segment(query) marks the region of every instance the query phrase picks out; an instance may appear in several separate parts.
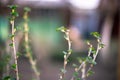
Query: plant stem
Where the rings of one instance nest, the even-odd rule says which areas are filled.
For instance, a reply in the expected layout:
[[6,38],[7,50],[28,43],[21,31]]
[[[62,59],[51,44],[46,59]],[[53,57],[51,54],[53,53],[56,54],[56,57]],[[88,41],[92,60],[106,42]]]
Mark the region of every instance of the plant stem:
[[[84,77],[82,77],[84,80],[85,76],[85,72],[86,64],[85,65],[86,61],[83,61],[79,66],[79,67],[75,69],[75,72],[79,72],[81,69],[82,68],[83,68],[82,72],[82,76]],[[92,46],[93,45],[89,44],[90,48],[89,47],[88,55],[86,56],[90,57],[92,50]],[[75,76],[72,76],[71,80],[74,80]]]
[[[15,43],[15,39],[16,38],[12,37],[13,50],[14,57],[16,66],[15,70],[16,76],[16,80],[19,80],[18,67],[17,55],[16,50]],[[12,31],[12,35],[15,35],[14,22],[14,20],[11,20]]]
[[95,54],[96,55],[92,57],[94,57],[93,60],[94,61],[95,61],[97,56],[100,49],[100,45],[98,41],[97,50]]
[[26,11],[24,15],[24,21],[25,19],[24,27],[25,35],[24,33],[25,45],[26,53],[30,63],[34,72],[36,76],[36,79],[39,80],[40,80],[40,76],[39,78],[40,75],[40,72],[38,71],[36,66],[36,62],[33,58],[30,52],[29,41],[29,34],[27,33],[29,33],[28,20],[28,12]]
[[64,69],[65,71],[66,67],[68,61],[67,61],[70,55],[71,55],[71,50],[70,52],[71,48],[71,43],[69,35],[69,31],[65,32],[65,33],[67,37],[67,39],[66,39],[68,43],[68,52],[66,56],[65,58],[64,56]]
[[82,80],[85,80],[86,75],[85,77],[86,71],[86,64],[83,64],[82,73],[82,78],[81,76]]
[[64,54],[64,61],[63,70],[65,70],[61,73],[60,77],[60,80],[64,80],[65,76],[66,68],[68,61],[69,56],[70,56],[72,51],[70,50],[72,50],[71,47],[71,42],[69,32],[68,28],[65,32],[64,32],[66,37],[65,38],[67,41],[68,45],[68,49],[67,54]]
[[[98,42],[97,49],[95,55],[93,55],[93,63],[95,61],[100,49],[100,44],[98,39]],[[91,64],[87,71],[88,74],[88,71],[90,71],[94,65],[92,64]],[[87,74],[85,75],[87,76]]]

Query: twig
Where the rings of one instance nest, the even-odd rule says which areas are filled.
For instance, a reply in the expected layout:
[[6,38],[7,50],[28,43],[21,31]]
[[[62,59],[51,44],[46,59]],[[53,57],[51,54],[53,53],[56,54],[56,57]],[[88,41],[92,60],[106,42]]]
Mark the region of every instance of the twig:
[[64,63],[62,71],[61,69],[60,79],[58,80],[64,80],[65,78],[65,74],[67,70],[66,71],[67,62],[68,64],[68,59],[72,52],[71,46],[70,33],[69,35],[70,31],[64,27],[62,27],[57,29],[60,30],[60,31],[65,33],[64,39],[65,38],[66,39],[68,44],[68,49],[66,53],[64,50],[63,54],[64,52]]
[[25,45],[26,53],[30,63],[34,72],[36,76],[36,79],[39,80],[40,80],[40,73],[37,69],[36,64],[36,62],[33,58],[30,52],[29,41],[29,33],[28,20],[28,12],[31,10],[27,7],[24,8],[25,12],[23,17],[25,21],[24,24],[24,28],[25,34],[24,32]]
[[[97,56],[99,52],[99,51],[101,48],[100,43],[101,45],[101,40],[100,39],[96,40],[98,41],[97,49],[95,54],[93,56],[93,62],[95,62]],[[94,65],[92,64],[91,64],[86,73],[89,73],[87,72],[90,71]],[[88,76],[87,74],[85,75]]]
[[[75,72],[79,72],[83,66],[82,74],[83,78],[82,76],[83,79],[85,77],[85,73],[86,63],[85,65],[86,61],[83,61],[79,66],[78,68],[75,68]],[[88,53],[88,57],[90,57],[92,50],[92,45],[90,43],[86,43],[90,46]],[[74,80],[75,76],[72,76],[71,80]]]
[[[79,73],[78,72],[82,69],[82,80],[85,80],[86,77],[88,77],[88,74],[90,70],[91,70],[94,65],[95,64],[96,64],[95,60],[96,60],[99,50],[103,48],[104,46],[104,45],[101,41],[100,34],[97,32],[92,32],[91,35],[95,37],[96,38],[97,38],[98,45],[97,46],[97,50],[94,50],[94,49],[88,40],[87,44],[91,47],[89,47],[88,55],[86,59],[82,62],[78,68],[75,68],[75,72]],[[86,71],[86,62],[90,63],[91,64],[86,73],[85,69]],[[71,80],[74,80],[75,76],[72,76]],[[93,58],[91,57],[91,53],[93,53]],[[88,57],[88,61],[87,59]]]
[[17,54],[15,44],[15,36],[14,38],[15,34],[15,24],[14,26],[15,22],[15,18],[19,15],[18,14],[16,10],[17,6],[16,5],[12,5],[10,6],[11,10],[11,15],[10,22],[12,29],[12,33],[11,37],[12,43],[9,45],[13,48],[13,52],[15,63],[15,68],[16,80],[19,80],[19,76],[18,67]]

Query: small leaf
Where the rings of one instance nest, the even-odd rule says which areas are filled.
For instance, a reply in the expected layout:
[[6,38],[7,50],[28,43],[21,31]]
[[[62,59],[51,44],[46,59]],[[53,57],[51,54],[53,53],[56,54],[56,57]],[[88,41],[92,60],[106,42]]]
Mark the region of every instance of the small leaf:
[[93,57],[88,57],[86,58],[86,62],[87,62],[91,64],[96,65],[97,63],[91,58]]
[[91,32],[90,34],[95,37],[98,38],[102,37],[101,36],[98,32]]
[[16,28],[17,31],[22,30],[22,27],[18,26]]
[[11,39],[16,35],[9,35],[10,39]]
[[17,64],[16,66],[16,64],[12,64],[11,68],[14,69],[16,69]]
[[59,28],[57,28],[57,31],[66,32],[68,30],[63,26]]
[[90,56],[86,58],[89,60],[92,60],[92,57]]
[[30,12],[31,10],[29,7],[25,7],[24,9],[26,12]]
[[9,5],[8,7],[12,9],[15,9],[19,6],[15,5]]
[[79,57],[76,59],[80,62],[79,63],[85,62],[83,61],[86,61],[86,58],[84,57]]
[[94,74],[94,72],[90,70],[87,72],[87,76],[90,76]]
[[90,41],[88,40],[86,40],[87,45],[90,45]]
[[1,80],[16,80],[16,78],[10,76],[6,76]]
[[95,54],[96,54],[96,52],[95,48],[92,47],[92,53]]
[[64,51],[63,52],[65,56],[66,54],[68,53]]
[[81,78],[77,78],[76,80],[83,80]]
[[76,68],[77,67],[79,66],[76,64],[71,65]]
[[67,58],[67,62],[70,62],[69,58],[68,60]]
[[6,76],[2,79],[5,80],[11,80],[11,76]]
[[80,74],[78,72],[74,72],[73,75],[75,77],[76,77]]
[[12,12],[11,15],[17,17],[20,15],[15,11],[16,12]]
[[13,43],[10,43],[9,46],[12,47],[13,47]]
[[92,63],[92,57],[88,56],[90,57],[86,57],[86,62],[91,63]]
[[70,53],[72,53],[72,49],[71,49],[67,51]]
[[16,78],[11,78],[11,80],[16,80]]
[[91,64],[95,65],[98,64],[94,61],[92,61]]
[[104,48],[105,45],[102,43],[100,44],[100,48]]
[[17,52],[17,57],[21,56],[22,54],[19,52]]
[[14,28],[14,32],[16,32],[16,28]]
[[63,73],[64,73],[68,72],[66,70],[62,68],[60,71]]

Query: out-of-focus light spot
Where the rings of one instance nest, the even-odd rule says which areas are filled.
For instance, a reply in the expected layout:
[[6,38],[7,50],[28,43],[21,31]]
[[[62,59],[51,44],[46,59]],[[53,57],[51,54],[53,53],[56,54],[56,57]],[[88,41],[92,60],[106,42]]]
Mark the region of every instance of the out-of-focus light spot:
[[64,7],[65,5],[62,0],[15,0],[15,3],[23,6],[30,5],[28,6],[39,8],[40,7],[49,8],[53,8]]
[[70,4],[73,4],[71,5],[77,8],[84,9],[95,9],[99,6],[100,0],[69,0]]
[[60,2],[62,0],[23,0],[26,1],[35,1],[46,2]]
[[47,2],[60,2],[62,0],[42,0],[40,1]]

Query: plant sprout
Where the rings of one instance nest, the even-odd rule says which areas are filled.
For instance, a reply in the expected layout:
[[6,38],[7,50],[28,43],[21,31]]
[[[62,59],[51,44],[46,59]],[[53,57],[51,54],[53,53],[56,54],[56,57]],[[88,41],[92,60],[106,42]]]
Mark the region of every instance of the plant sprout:
[[[77,80],[75,79],[79,80],[78,79],[84,80],[89,76],[93,74],[94,72],[91,70],[94,65],[96,65],[96,59],[100,50],[104,47],[104,45],[101,41],[101,35],[97,32],[92,32],[91,35],[97,39],[97,47],[96,51],[95,49],[91,43],[89,42],[91,41],[86,41],[89,47],[89,49],[87,57],[80,59],[81,61],[81,65],[80,63],[79,67],[75,66],[75,73],[74,74],[79,74],[80,69],[82,73],[82,74],[81,78],[77,78],[78,75],[76,76],[72,76],[71,80]],[[86,69],[86,66],[89,62],[90,65],[88,69]]]
[[[101,41],[101,35],[97,32],[92,32],[91,35],[97,39],[97,47],[96,51],[95,48],[93,46],[90,42],[91,41],[86,41],[88,46],[89,46],[88,54],[87,57],[84,58],[84,57],[79,58],[80,65],[79,66],[75,64],[72,65],[76,68],[74,70],[75,72],[73,74],[73,75],[70,80],[85,80],[86,78],[94,73],[91,69],[92,69],[95,64],[96,66],[96,59],[100,50],[104,47],[104,45]],[[61,69],[60,79],[58,80],[65,80],[65,74],[67,70],[66,71],[67,62],[68,64],[68,59],[72,52],[71,45],[71,41],[69,35],[70,37],[69,33],[70,31],[64,27],[61,27],[56,30],[58,30],[64,33],[65,33],[64,39],[65,38],[67,40],[68,44],[68,48],[67,52],[63,51],[64,55],[64,64],[63,69]],[[79,76],[79,71],[81,71],[81,77],[77,77]],[[88,70],[86,66],[90,66],[88,68]],[[89,63],[90,65],[91,66],[88,65]]]
[[29,22],[28,17],[28,13],[31,11],[30,8],[26,7],[24,9],[24,17],[23,15],[24,21],[24,34],[25,44],[26,54],[28,58],[34,72],[36,76],[36,79],[39,80],[40,80],[40,76],[39,78],[40,75],[40,73],[37,69],[36,62],[36,60],[34,60],[32,54],[30,50],[29,41],[29,33],[28,20]]
[[8,45],[11,46],[13,50],[14,60],[15,60],[13,65],[12,66],[12,67],[15,71],[16,76],[16,80],[19,80],[19,73],[18,75],[19,71],[18,73],[18,67],[17,54],[15,44],[15,31],[16,33],[15,24],[15,18],[19,16],[18,15],[16,8],[17,10],[17,5],[12,5],[8,7],[12,10],[11,11],[10,16],[11,14],[10,18],[10,22],[12,30],[11,29],[12,34],[10,36],[12,42]]
[[60,79],[58,80],[64,80],[65,78],[65,74],[67,70],[66,71],[67,62],[68,64],[68,59],[72,52],[71,45],[70,34],[69,36],[70,31],[71,30],[69,30],[64,27],[61,27],[56,30],[63,32],[65,34],[64,37],[67,41],[68,45],[68,50],[67,51],[63,51],[64,55],[64,64],[62,69],[61,70]]
[[[98,55],[100,50],[105,47],[104,46],[104,45],[101,40],[101,35],[97,32],[92,32],[91,35],[96,38],[97,42],[97,48],[93,46],[89,40],[86,41],[87,45],[88,45],[88,49],[87,56],[85,57],[79,57],[78,60],[80,64],[79,65],[75,64],[73,64],[74,70],[73,74],[70,79],[71,80],[86,80],[86,78],[95,73],[92,70],[92,69],[97,63],[96,64],[96,59]],[[16,50],[15,41],[16,43],[15,38],[15,31],[16,33],[15,24],[15,20],[17,16],[18,18],[18,14],[16,8],[17,10],[17,5],[12,5],[8,7],[11,9],[10,17],[11,33],[10,37],[11,41],[12,42],[8,45],[12,47],[13,53],[12,53],[14,57],[14,64],[11,65],[11,66],[15,73],[15,78],[14,78],[10,76],[9,75],[4,77],[3,80],[20,80],[19,78],[18,63],[17,58],[18,58]],[[38,70],[37,66],[36,62],[37,63],[35,59],[34,59],[30,49],[29,34],[29,28],[28,24],[29,20],[29,13],[31,10],[30,8],[26,7],[24,9],[24,16],[23,14],[24,22],[24,35],[25,47],[24,45],[26,52],[27,58],[28,58],[32,68],[36,77],[36,80],[40,80],[40,72]],[[65,76],[67,71],[66,67],[67,67],[68,62],[68,58],[71,56],[72,52],[72,42],[70,38],[70,30],[62,26],[63,27],[58,28],[57,30],[62,32],[64,33],[64,37],[67,42],[68,49],[65,51],[63,51],[64,57],[63,67],[60,71],[60,73],[59,80],[66,80]],[[82,73],[81,74],[81,75],[78,74]]]

